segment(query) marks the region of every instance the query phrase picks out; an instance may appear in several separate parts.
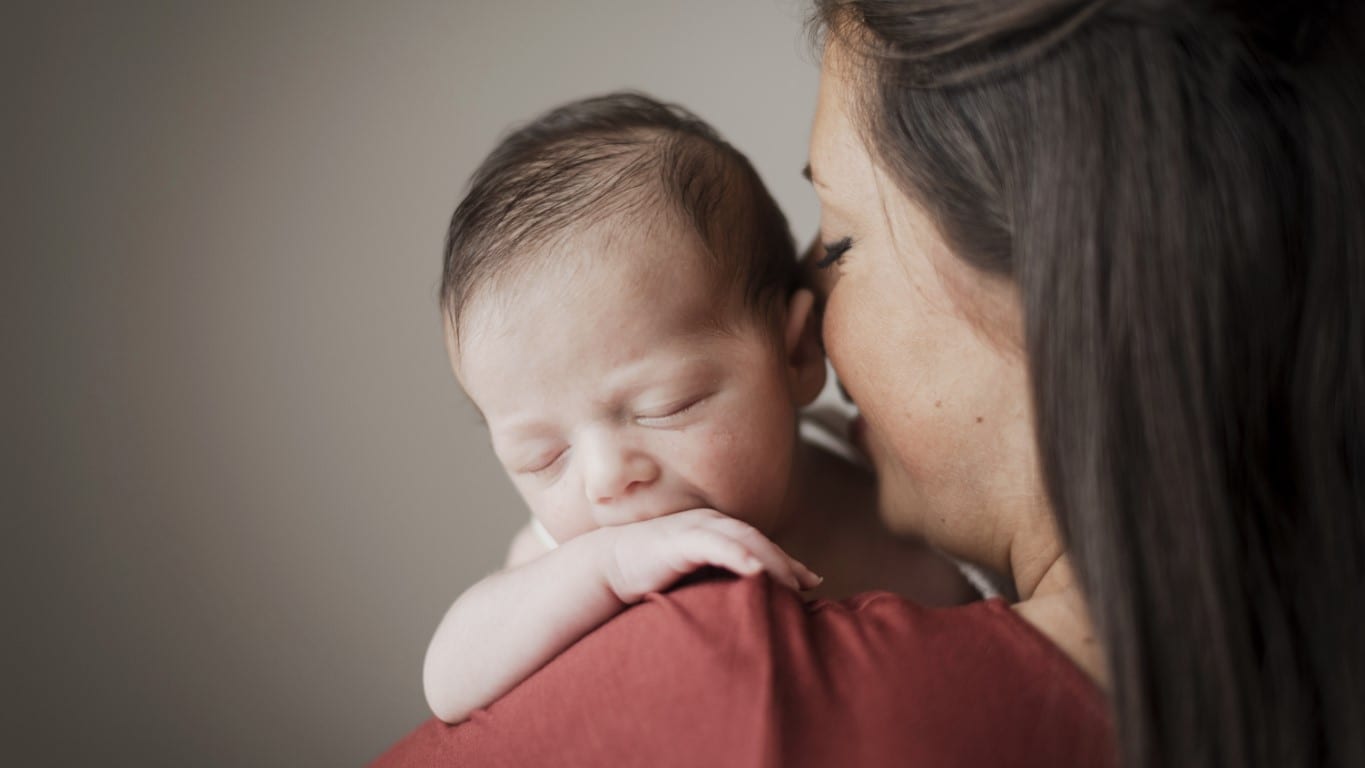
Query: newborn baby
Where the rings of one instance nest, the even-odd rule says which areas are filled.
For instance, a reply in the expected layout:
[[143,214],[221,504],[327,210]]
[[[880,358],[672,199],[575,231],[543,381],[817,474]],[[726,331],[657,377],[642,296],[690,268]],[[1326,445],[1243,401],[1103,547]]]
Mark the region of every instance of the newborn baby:
[[652,591],[662,590],[700,567],[714,566],[742,575],[766,572],[783,585],[827,597],[887,588],[926,603],[959,603],[971,594],[955,567],[920,543],[893,537],[876,518],[874,479],[858,465],[798,437],[799,411],[820,393],[827,375],[811,293],[798,287],[795,249],[785,220],[746,158],[690,112],[628,92],[576,102],[552,111],[507,137],[481,165],[451,220],[441,298],[449,356],[456,377],[487,423],[493,448],[533,516],[511,545],[507,567],[471,587],[452,604],[430,643],[423,674],[427,699],[435,715],[452,723],[487,705],[589,631]]

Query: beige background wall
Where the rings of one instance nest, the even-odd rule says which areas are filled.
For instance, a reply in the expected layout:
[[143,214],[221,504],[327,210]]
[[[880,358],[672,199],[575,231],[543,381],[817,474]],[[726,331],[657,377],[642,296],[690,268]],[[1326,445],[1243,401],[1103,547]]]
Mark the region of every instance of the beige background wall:
[[803,37],[801,0],[490,2],[39,3],[0,10],[0,204],[4,433],[0,495],[3,554],[3,764],[17,765],[351,766],[365,762],[424,718],[419,661],[440,612],[461,589],[497,565],[521,512],[445,366],[434,305],[443,228],[467,176],[505,126],[569,98],[631,85],[682,102],[712,121],[755,160],[804,239],[814,231],[815,200],[800,177],[817,72]]

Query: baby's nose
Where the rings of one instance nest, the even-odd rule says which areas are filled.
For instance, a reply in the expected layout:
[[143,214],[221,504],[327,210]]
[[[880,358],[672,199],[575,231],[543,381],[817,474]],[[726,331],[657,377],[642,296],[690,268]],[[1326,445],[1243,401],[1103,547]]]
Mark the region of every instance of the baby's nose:
[[595,504],[608,504],[637,492],[655,481],[659,475],[659,466],[643,452],[615,449],[606,449],[598,452],[590,459],[591,465],[585,471],[585,492],[589,501]]

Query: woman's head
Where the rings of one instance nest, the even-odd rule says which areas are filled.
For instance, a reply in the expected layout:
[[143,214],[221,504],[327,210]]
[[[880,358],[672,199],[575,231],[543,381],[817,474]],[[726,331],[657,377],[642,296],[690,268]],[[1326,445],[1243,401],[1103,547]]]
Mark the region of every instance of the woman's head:
[[[825,79],[841,78],[853,134],[848,157],[864,152],[879,194],[856,203],[860,227],[885,213],[887,238],[865,261],[893,253],[905,277],[856,282],[857,238],[827,308],[829,354],[860,404],[897,432],[878,439],[900,459],[895,481],[922,492],[942,485],[906,459],[965,448],[942,438],[922,400],[925,382],[949,381],[956,366],[968,397],[1022,397],[1034,451],[1017,449],[1014,431],[1001,437],[1002,462],[1019,478],[1036,462],[1047,499],[1074,557],[1108,650],[1120,735],[1130,764],[1344,764],[1365,760],[1365,743],[1351,724],[1362,718],[1365,637],[1358,611],[1343,617],[1340,601],[1357,592],[1365,571],[1365,312],[1365,232],[1357,212],[1365,200],[1365,97],[1359,13],[1274,4],[964,0],[953,2],[820,2],[827,49]],[[953,324],[945,342],[969,350],[962,364],[932,348],[933,319],[945,296],[987,344],[970,345]],[[941,537],[952,523],[930,498],[914,520]],[[1011,384],[1010,348],[1017,337],[1023,375]],[[857,335],[884,341],[855,343],[839,324],[863,323]],[[972,438],[966,450],[983,457],[987,438]],[[826,204],[823,218],[836,224],[841,213]],[[878,327],[873,306],[895,327]]]
[[949,553],[1015,576],[1026,593],[1037,578],[1041,565],[1058,554],[1055,531],[1039,537],[1015,536],[1020,526],[1050,522],[1036,467],[1020,313],[1014,286],[1007,279],[983,275],[954,255],[923,207],[899,192],[896,182],[869,152],[858,133],[856,99],[861,80],[854,61],[835,46],[827,51],[811,139],[808,174],[822,204],[816,274],[824,299],[822,331],[826,349],[865,425],[859,438],[880,476],[881,510],[890,528],[920,534]]

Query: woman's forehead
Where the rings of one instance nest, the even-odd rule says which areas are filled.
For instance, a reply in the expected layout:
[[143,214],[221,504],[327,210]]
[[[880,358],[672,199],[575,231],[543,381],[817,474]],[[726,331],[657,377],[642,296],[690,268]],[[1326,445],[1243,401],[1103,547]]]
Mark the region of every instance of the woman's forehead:
[[853,119],[853,91],[849,80],[840,74],[839,65],[831,64],[831,57],[827,55],[822,68],[817,104],[812,126],[808,160],[808,175],[820,196],[823,206],[837,209],[867,205],[875,191],[869,183],[874,169],[873,159]]
[[870,66],[869,61],[847,51],[834,39],[826,46],[810,152],[811,175],[821,202],[822,214],[832,230],[827,236],[853,235],[862,245],[851,258],[882,261],[880,274],[906,289],[906,301],[913,301],[925,310],[959,317],[999,348],[1017,354],[1022,346],[1022,324],[1015,287],[1010,281],[981,272],[954,253],[929,210],[908,195],[885,165],[878,161],[855,120],[858,88],[867,87],[864,75],[850,74],[852,68]]

